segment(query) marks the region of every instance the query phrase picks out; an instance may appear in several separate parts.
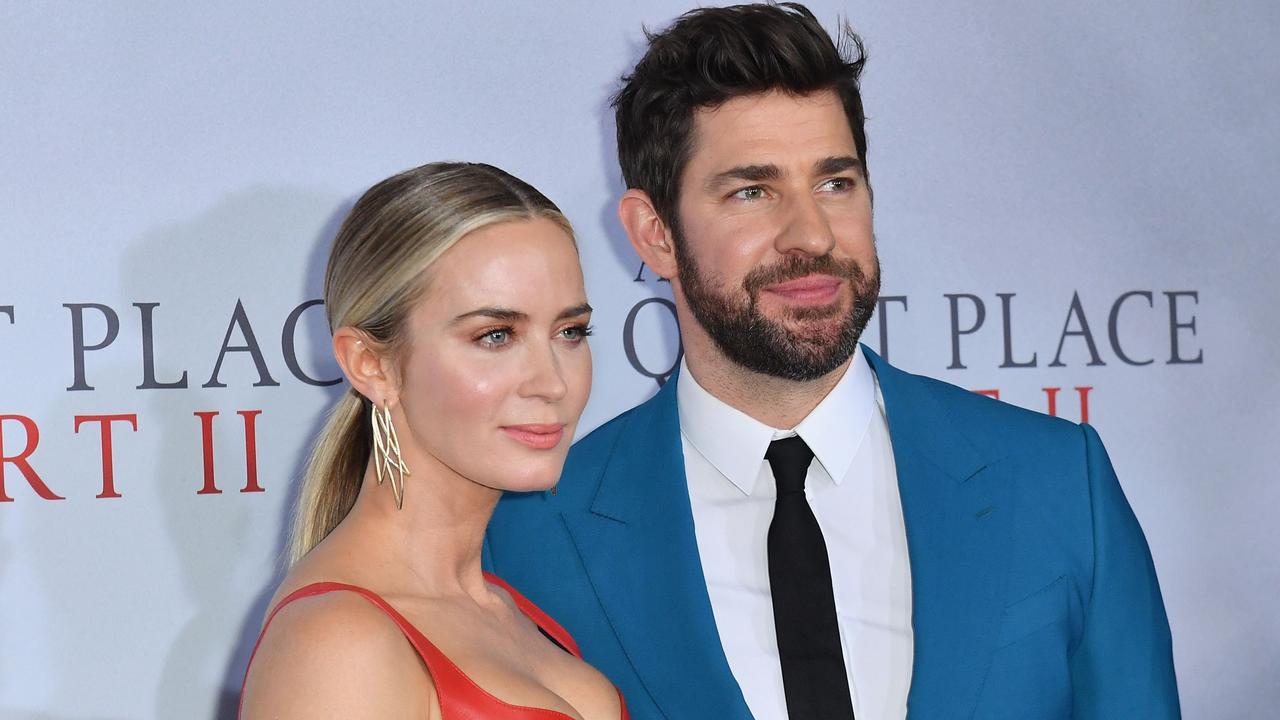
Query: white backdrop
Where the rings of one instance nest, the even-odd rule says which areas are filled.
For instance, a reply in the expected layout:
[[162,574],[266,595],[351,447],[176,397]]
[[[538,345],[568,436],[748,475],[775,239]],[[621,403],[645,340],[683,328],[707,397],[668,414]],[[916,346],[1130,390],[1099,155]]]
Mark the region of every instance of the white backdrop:
[[[336,376],[317,299],[327,244],[346,207],[371,183],[405,168],[436,159],[487,160],[529,180],[561,205],[578,228],[595,321],[596,386],[583,431],[650,395],[676,355],[673,320],[661,304],[637,305],[668,290],[639,267],[612,216],[620,186],[606,97],[642,50],[642,23],[659,28],[687,7],[686,2],[481,4],[404,2],[368,7],[336,1],[276,3],[9,3],[0,8],[0,500],[0,718],[231,718],[245,659],[277,574],[285,520],[306,447],[337,388],[311,384]],[[888,299],[865,338],[899,365],[1031,408],[1081,420],[1083,394],[1151,544],[1171,620],[1186,718],[1269,718],[1280,705],[1280,653],[1277,435],[1277,228],[1280,7],[1271,2],[953,3],[815,2],[810,6],[830,28],[842,13],[864,34],[871,55],[864,82],[877,229]],[[111,416],[110,484],[104,481],[103,416]]]

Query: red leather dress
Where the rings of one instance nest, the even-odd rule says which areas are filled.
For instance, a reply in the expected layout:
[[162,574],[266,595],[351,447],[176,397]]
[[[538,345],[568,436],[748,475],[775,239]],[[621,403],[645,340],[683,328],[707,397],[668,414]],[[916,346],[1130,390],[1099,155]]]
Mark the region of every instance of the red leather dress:
[[[281,609],[294,600],[337,591],[355,592],[380,609],[396,623],[427,666],[435,686],[443,720],[572,720],[569,715],[553,710],[509,704],[487,692],[468,677],[418,630],[380,596],[364,588],[336,582],[318,582],[303,587],[286,596],[271,612],[256,643],[249,661],[250,666],[269,624]],[[569,633],[539,608],[500,578],[485,572],[485,580],[506,590],[521,611],[535,623],[544,633],[577,658],[581,659],[581,652]],[[629,720],[629,715],[620,690],[621,720]]]

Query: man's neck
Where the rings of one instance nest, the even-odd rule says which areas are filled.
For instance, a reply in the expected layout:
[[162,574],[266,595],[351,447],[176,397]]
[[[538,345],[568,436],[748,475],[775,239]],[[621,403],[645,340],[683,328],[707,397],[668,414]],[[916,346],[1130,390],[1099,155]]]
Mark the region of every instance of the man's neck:
[[690,372],[699,385],[714,397],[760,422],[774,428],[789,429],[799,424],[830,392],[846,373],[852,358],[825,375],[812,381],[793,381],[751,371],[729,360],[706,336],[697,339],[685,337],[685,361]]

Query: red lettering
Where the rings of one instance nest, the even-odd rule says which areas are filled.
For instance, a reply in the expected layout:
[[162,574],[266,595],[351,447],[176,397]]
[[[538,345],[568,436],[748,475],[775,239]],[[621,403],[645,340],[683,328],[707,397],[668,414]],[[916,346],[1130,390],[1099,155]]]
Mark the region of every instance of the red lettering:
[[980,390],[973,390],[977,394],[984,395],[996,399],[1000,399],[1000,391],[997,389],[984,389]]
[[[13,498],[6,495],[4,484],[4,471],[6,462],[15,465],[36,493],[45,500],[61,500],[66,499],[56,494],[44,483],[31,465],[28,459],[39,444],[39,428],[32,419],[21,415],[0,415],[0,502],[12,502]],[[22,425],[26,434],[26,444],[23,450],[16,455],[9,456],[4,449],[3,427],[5,421],[15,421]]]
[[197,491],[197,495],[210,494],[221,494],[221,490],[217,488],[215,479],[214,466],[213,439],[213,418],[220,413],[216,411],[199,411],[192,413],[201,419],[204,479],[203,487]]
[[1080,402],[1080,423],[1087,423],[1089,420],[1089,414],[1088,395],[1094,386],[1086,386],[1082,387],[1078,386],[1074,388],[1076,389]]
[[1056,404],[1057,395],[1061,388],[1057,387],[1046,387],[1041,389],[1046,393],[1047,399],[1047,414],[1054,417],[1057,417],[1057,402]]
[[100,498],[119,498],[123,496],[116,490],[114,483],[112,430],[111,423],[116,422],[126,422],[130,423],[134,432],[138,430],[136,413],[114,415],[74,416],[74,430],[78,435],[82,424],[96,422],[100,424],[100,430],[102,461],[102,492],[95,497]]
[[246,465],[246,486],[239,491],[243,493],[252,492],[264,492],[264,488],[258,485],[256,455],[256,417],[261,414],[262,410],[246,410],[236,412],[244,418]]
[[[1089,421],[1089,406],[1088,395],[1094,386],[1078,386],[1074,388],[1079,398],[1080,414],[1080,423],[1086,423]],[[1046,393],[1047,403],[1047,413],[1052,416],[1057,417],[1057,396],[1061,388],[1055,387],[1046,387],[1041,389]]]
[[[203,487],[195,494],[202,495],[223,493],[217,486],[214,465],[213,426],[214,418],[220,414],[216,411],[203,411],[194,413],[201,421],[204,479]],[[243,418],[245,437],[246,472],[246,484],[239,492],[245,493],[266,491],[258,482],[256,438],[256,419],[262,410],[243,410],[236,413]]]

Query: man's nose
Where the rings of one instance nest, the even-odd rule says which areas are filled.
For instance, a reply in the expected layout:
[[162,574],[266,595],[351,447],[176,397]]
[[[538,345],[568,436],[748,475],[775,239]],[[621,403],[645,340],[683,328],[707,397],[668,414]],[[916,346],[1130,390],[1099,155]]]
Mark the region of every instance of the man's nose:
[[825,255],[832,251],[835,245],[835,236],[826,213],[815,198],[810,194],[791,198],[786,204],[787,219],[782,231],[775,242],[775,248],[781,254],[801,253],[813,257]]

